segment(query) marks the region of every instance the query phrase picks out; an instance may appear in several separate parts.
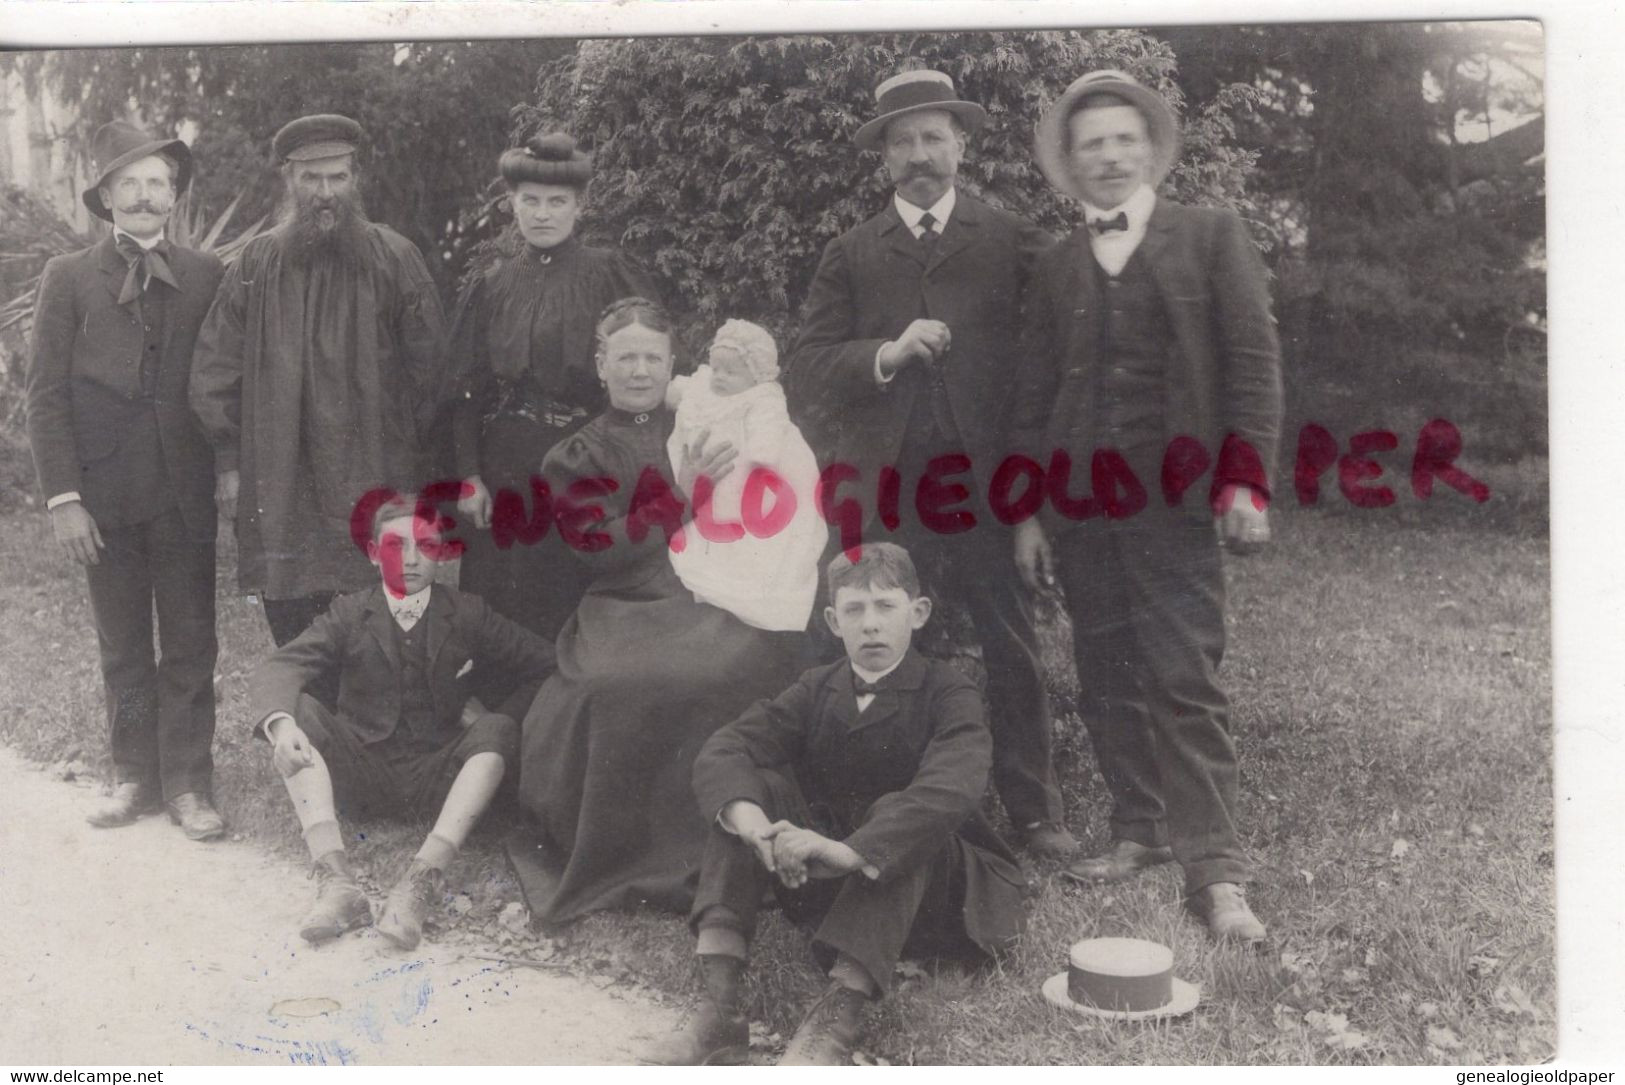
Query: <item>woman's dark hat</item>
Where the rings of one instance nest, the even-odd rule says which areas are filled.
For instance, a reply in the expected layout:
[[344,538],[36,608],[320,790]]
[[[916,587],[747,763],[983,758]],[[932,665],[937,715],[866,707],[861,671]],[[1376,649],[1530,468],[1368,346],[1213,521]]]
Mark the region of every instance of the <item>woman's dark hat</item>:
[[1068,127],[1072,114],[1083,99],[1095,94],[1111,94],[1134,106],[1145,119],[1153,150],[1149,184],[1155,189],[1179,159],[1180,133],[1177,117],[1163,95],[1144,86],[1122,71],[1108,69],[1089,73],[1075,80],[1038,122],[1035,135],[1035,155],[1041,170],[1050,184],[1060,192],[1081,200],[1084,196],[1072,173],[1068,158]]
[[162,153],[172,158],[176,163],[175,188],[177,197],[187,189],[193,170],[193,160],[188,146],[180,139],[153,139],[147,132],[124,120],[116,120],[103,125],[92,137],[91,149],[96,175],[96,181],[82,193],[82,202],[96,217],[112,222],[112,214],[102,200],[99,190],[112,174],[125,166],[149,156]]
[[499,159],[499,173],[510,186],[525,182],[568,186],[578,188],[585,186],[593,176],[592,156],[578,150],[574,138],[560,131],[532,137],[521,146],[505,150]]
[[879,114],[859,128],[853,140],[860,149],[878,152],[885,127],[890,121],[909,113],[925,110],[942,110],[954,115],[968,132],[976,131],[986,119],[986,111],[979,105],[959,99],[949,76],[944,73],[930,70],[917,70],[898,74],[887,79],[876,88],[875,95]]
[[305,116],[287,123],[273,136],[273,153],[278,161],[307,161],[353,154],[364,137],[364,132],[357,122],[345,116],[334,114],[319,114]]
[[1050,977],[1041,987],[1045,999],[1059,1008],[1105,1020],[1142,1021],[1184,1016],[1196,1008],[1200,1000],[1200,987],[1173,976],[1173,953],[1169,948],[1150,941],[1125,938],[1098,938],[1077,942],[1070,949],[1068,970]]

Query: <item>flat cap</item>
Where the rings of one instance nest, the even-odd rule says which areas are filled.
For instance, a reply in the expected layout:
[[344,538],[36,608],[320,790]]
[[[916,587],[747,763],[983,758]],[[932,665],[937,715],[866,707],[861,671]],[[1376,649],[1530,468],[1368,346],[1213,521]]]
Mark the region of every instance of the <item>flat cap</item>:
[[345,116],[334,114],[317,114],[299,118],[284,125],[273,138],[273,152],[278,160],[307,161],[353,153],[363,137],[363,130],[357,122]]

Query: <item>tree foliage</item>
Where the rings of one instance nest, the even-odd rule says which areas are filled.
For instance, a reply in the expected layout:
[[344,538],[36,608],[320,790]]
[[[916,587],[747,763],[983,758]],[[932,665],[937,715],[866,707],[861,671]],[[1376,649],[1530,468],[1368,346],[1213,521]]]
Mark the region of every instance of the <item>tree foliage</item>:
[[[664,279],[697,338],[730,316],[755,319],[787,338],[825,243],[881,209],[891,189],[878,156],[858,151],[851,136],[874,112],[874,87],[887,76],[912,67],[947,71],[961,96],[985,106],[989,122],[971,139],[960,180],[969,191],[1059,232],[1070,228],[1076,216],[1043,180],[1032,158],[1033,127],[1042,112],[1071,80],[1093,68],[1121,67],[1180,103],[1173,50],[1141,32],[1118,30],[1090,32],[829,35],[593,41],[540,72],[534,102],[519,111],[515,136],[556,127],[568,130],[595,153],[597,171],[588,205],[592,227],[602,239],[628,247]],[[1245,88],[1227,88],[1186,119],[1185,153],[1169,184],[1181,200],[1251,209],[1242,188],[1253,157],[1233,145],[1233,114],[1251,99]]]
[[82,151],[96,127],[113,118],[132,116],[165,135],[196,132],[191,145],[197,160],[196,199],[212,217],[240,196],[237,218],[244,223],[270,213],[281,191],[270,148],[271,137],[286,121],[311,112],[340,112],[355,118],[368,133],[360,161],[362,189],[370,214],[402,231],[424,252],[441,283],[451,283],[461,265],[455,229],[461,209],[480,195],[507,140],[513,106],[528,96],[537,66],[572,49],[568,41],[535,40],[502,42],[359,43],[112,49],[12,54],[0,62],[22,72],[31,93],[46,87],[66,101],[80,101],[78,120],[66,134],[69,146]]

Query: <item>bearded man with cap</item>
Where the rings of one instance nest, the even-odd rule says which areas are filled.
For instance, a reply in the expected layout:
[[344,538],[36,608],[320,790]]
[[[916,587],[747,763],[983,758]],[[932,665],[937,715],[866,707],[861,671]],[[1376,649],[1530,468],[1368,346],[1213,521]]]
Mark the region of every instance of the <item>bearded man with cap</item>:
[[440,403],[444,319],[438,294],[419,250],[399,233],[366,217],[357,188],[356,150],[364,135],[357,122],[339,115],[313,115],[287,123],[272,140],[287,185],[283,213],[276,228],[250,242],[224,280],[199,340],[190,400],[215,449],[219,511],[236,525],[240,587],[261,597],[273,637],[279,647],[303,631],[338,593],[368,587],[377,577],[352,535],[351,520],[357,501],[376,487],[414,494],[430,469],[425,436]]
[[[957,176],[968,138],[987,118],[982,106],[958,99],[950,76],[934,71],[909,71],[885,80],[876,90],[878,115],[857,130],[856,145],[880,154],[896,190],[883,211],[828,243],[808,294],[801,331],[788,365],[787,391],[797,411],[826,421],[820,459],[857,469],[845,492],[873,494],[893,469],[900,485],[895,511],[864,502],[864,538],[897,541],[917,557],[934,595],[957,598],[967,610],[983,650],[994,752],[993,780],[1014,826],[1031,854],[1062,857],[1077,847],[1063,823],[1062,801],[1051,759],[1052,722],[1036,644],[1032,606],[1011,559],[1010,536],[984,502],[991,475],[1004,456],[1002,426],[1014,381],[1022,296],[1035,256],[1052,242],[1038,227],[958,191]],[[930,494],[957,485],[969,492],[946,517],[920,513]]]
[[[55,536],[71,559],[85,566],[105,688],[114,781],[113,797],[88,818],[97,828],[126,824],[164,804],[189,838],[217,839],[225,826],[211,804],[215,636],[213,461],[208,444],[188,409],[187,390],[194,344],[222,274],[220,260],[165,241],[164,227],[194,171],[190,151],[183,141],[156,139],[125,121],[99,128],[91,143],[98,179],[81,197],[92,214],[113,224],[112,234],[88,249],[49,260],[38,288],[26,392],[29,436]],[[160,652],[154,659],[154,609]]]
[[1011,426],[1015,444],[1052,469],[1061,452],[1094,482],[1092,497],[1054,499],[1017,528],[1016,563],[1035,592],[1059,580],[1071,617],[1082,715],[1113,802],[1110,825],[1114,843],[1107,853],[1075,862],[1063,874],[1084,882],[1112,881],[1175,859],[1183,866],[1187,906],[1219,937],[1254,943],[1266,935],[1241,892],[1250,868],[1236,830],[1238,761],[1228,724],[1228,701],[1216,675],[1225,643],[1223,544],[1244,552],[1268,539],[1269,466],[1274,463],[1282,410],[1280,357],[1264,267],[1239,217],[1227,210],[1183,207],[1155,194],[1178,155],[1178,121],[1163,98],[1119,71],[1099,71],[1076,80],[1038,124],[1038,162],[1053,187],[1083,203],[1084,225],[1040,259],[1030,296],[1022,375]]

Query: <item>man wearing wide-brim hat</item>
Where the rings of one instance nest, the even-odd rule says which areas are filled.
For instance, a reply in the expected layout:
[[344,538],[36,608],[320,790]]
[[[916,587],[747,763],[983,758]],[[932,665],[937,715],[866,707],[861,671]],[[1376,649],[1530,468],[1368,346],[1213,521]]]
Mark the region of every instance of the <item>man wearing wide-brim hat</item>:
[[[213,670],[216,656],[214,575],[216,522],[211,451],[186,402],[194,343],[222,275],[218,259],[165,241],[163,229],[194,171],[190,150],[180,139],[156,139],[130,123],[115,120],[96,131],[91,145],[96,181],[82,193],[85,206],[114,229],[95,246],[48,261],[38,290],[26,387],[29,436],[55,536],[71,559],[85,566],[104,682],[114,783],[112,797],[89,815],[94,827],[122,826],[164,805],[189,838],[205,841],[222,835],[224,824],[212,805]],[[154,656],[153,617],[156,610],[159,652]]]
[[360,202],[358,156],[365,135],[357,122],[339,114],[316,114],[291,121],[276,133],[272,145],[287,187],[277,227],[250,242],[224,280],[199,342],[190,400],[216,451],[218,507],[237,529],[239,587],[260,597],[273,638],[279,646],[294,638],[324,611],[336,593],[370,587],[377,577],[350,528],[357,502],[376,487],[414,494],[429,474],[425,434],[439,405],[443,318],[439,295],[418,248],[395,231],[368,218]]
[[[1178,121],[1164,98],[1120,71],[1098,71],[1077,79],[1039,121],[1036,157],[1051,185],[1080,204],[1082,225],[1042,257],[1030,292],[1025,362],[1013,416],[1014,443],[1052,468],[1060,452],[1094,483],[1091,501],[1048,501],[1039,517],[1017,527],[1016,561],[1027,581],[1037,591],[1058,579],[1072,617],[1081,711],[1110,794],[1112,846],[1104,854],[1077,861],[1064,873],[1095,883],[1123,879],[1146,867],[1177,860],[1183,869],[1187,903],[1217,937],[1260,942],[1266,934],[1241,892],[1251,869],[1237,836],[1237,754],[1228,727],[1228,702],[1215,674],[1225,645],[1222,543],[1244,552],[1269,538],[1266,513],[1282,409],[1280,356],[1263,265],[1238,215],[1226,210],[1180,206],[1156,194],[1178,155]],[[1089,482],[1049,479],[1051,493],[1089,490]]]
[[[957,600],[969,614],[986,663],[989,719],[995,745],[993,781],[1021,841],[1034,856],[1065,856],[1077,846],[1066,829],[1051,756],[1051,715],[1039,663],[1032,605],[1012,563],[1010,532],[986,506],[989,479],[1004,456],[1002,423],[1014,383],[1022,294],[1035,258],[1053,240],[1035,225],[972,197],[958,186],[958,168],[986,114],[981,105],[960,99],[948,74],[921,69],[895,75],[876,87],[876,115],[854,134],[858,147],[878,153],[895,189],[882,211],[828,243],[810,288],[800,334],[788,362],[787,391],[799,411],[828,424],[814,448],[824,462],[850,465],[859,473],[838,495],[862,504],[864,537],[898,542],[910,551],[930,584],[930,595]],[[873,497],[893,468],[900,480],[894,516]],[[934,496],[960,486],[968,495],[938,502]]]

